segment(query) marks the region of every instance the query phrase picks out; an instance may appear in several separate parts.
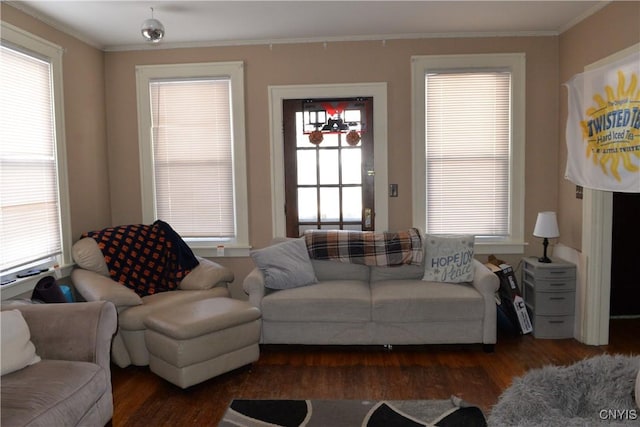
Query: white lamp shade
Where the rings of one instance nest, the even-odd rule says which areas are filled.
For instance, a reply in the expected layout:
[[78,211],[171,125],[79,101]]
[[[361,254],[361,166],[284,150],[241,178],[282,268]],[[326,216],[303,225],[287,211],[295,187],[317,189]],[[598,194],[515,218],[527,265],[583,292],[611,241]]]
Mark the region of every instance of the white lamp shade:
[[548,211],[549,212],[542,212],[538,213],[537,219],[534,230],[533,235],[537,237],[550,238],[555,238],[560,236],[557,222],[556,213]]

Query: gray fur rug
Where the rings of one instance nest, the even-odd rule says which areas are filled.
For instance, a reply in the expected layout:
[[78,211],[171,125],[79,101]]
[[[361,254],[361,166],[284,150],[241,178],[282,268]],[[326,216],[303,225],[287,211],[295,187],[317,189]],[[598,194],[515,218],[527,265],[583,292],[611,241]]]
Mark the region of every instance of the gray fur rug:
[[603,355],[583,360],[569,366],[548,366],[530,371],[522,377],[516,378],[510,387],[504,391],[496,405],[492,408],[488,421],[488,426],[560,426],[564,427],[605,425],[610,426],[640,426],[640,410],[635,404],[634,387],[640,364],[640,356]]

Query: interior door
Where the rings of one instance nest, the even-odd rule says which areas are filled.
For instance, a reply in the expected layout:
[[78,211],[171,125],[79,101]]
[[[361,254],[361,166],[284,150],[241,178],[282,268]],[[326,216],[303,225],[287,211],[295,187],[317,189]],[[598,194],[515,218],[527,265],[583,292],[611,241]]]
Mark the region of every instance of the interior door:
[[611,286],[610,315],[618,316],[640,315],[640,251],[637,246],[640,241],[640,228],[638,224],[638,214],[640,210],[640,193],[613,193],[612,245],[611,268]]
[[368,97],[341,99],[307,99],[283,100],[283,117],[286,209],[287,237],[298,237],[308,229],[373,230],[375,226],[374,199],[373,98]]

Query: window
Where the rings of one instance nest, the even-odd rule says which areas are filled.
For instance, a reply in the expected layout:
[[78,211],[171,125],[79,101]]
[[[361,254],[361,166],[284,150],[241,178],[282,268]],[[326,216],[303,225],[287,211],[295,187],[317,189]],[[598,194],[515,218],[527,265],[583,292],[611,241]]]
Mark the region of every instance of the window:
[[71,243],[66,172],[62,90],[62,49],[8,24],[3,23],[0,51],[0,170],[0,270],[3,282],[14,280],[27,269],[44,269],[57,265],[67,265],[71,263],[70,249]]
[[414,117],[414,193],[414,220],[416,225],[433,234],[475,234],[478,252],[519,253],[523,252],[524,152],[524,55],[520,54],[422,56],[412,58]]
[[242,63],[205,63],[137,67],[139,132],[142,172],[143,214],[145,224],[161,219],[167,222],[202,256],[217,256],[217,246],[224,246],[225,255],[246,255],[248,250],[245,149],[244,136],[243,69]]

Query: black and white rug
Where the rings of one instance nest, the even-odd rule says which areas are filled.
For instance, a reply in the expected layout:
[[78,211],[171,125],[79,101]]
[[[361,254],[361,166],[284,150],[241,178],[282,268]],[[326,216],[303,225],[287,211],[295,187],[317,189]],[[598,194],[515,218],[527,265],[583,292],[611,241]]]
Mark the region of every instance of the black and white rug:
[[309,427],[411,427],[415,426],[466,427],[486,426],[486,421],[483,413],[478,407],[470,405],[455,396],[450,399],[440,400],[377,401],[345,400],[233,400],[219,425],[225,427],[233,426],[254,427],[258,426]]

